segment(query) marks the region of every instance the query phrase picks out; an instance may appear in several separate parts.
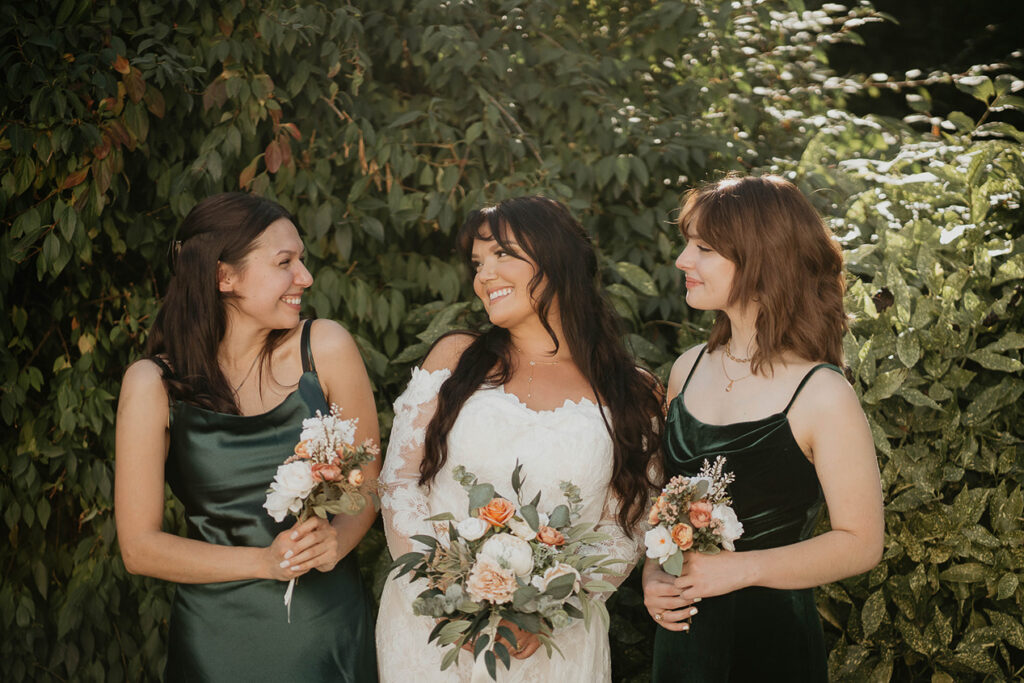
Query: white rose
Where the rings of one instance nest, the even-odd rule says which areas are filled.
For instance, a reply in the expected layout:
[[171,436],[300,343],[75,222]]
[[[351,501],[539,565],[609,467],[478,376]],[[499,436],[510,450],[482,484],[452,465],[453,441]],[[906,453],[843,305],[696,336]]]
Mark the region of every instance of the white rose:
[[308,496],[316,484],[312,474],[310,460],[299,460],[279,466],[275,475],[275,479],[271,484],[270,488],[275,492],[291,499],[296,499],[300,502]]
[[301,508],[302,501],[287,494],[272,491],[267,495],[267,499],[263,506],[273,518],[276,522],[282,522],[289,512],[293,512],[298,513]]
[[658,559],[659,563],[663,563],[672,554],[678,549],[674,542],[668,529],[660,525],[651,529],[645,534],[644,541],[647,547],[646,556],[652,559]]
[[455,526],[459,536],[469,541],[474,541],[479,539],[486,533],[490,526],[487,522],[479,518],[471,517],[461,521]]
[[512,533],[519,538],[525,541],[530,541],[536,538],[536,532],[530,527],[528,523],[519,520],[514,517],[507,520],[507,526]]
[[714,506],[712,513],[712,525],[716,530],[722,541],[722,545],[726,550],[735,551],[734,541],[741,537],[744,531],[743,525],[739,521],[734,510],[730,506],[723,504],[718,504]]
[[531,583],[541,591],[545,591],[553,579],[569,574],[573,574],[576,578],[573,585],[572,593],[576,593],[580,590],[581,580],[581,576],[577,570],[569,565],[561,562],[547,569],[542,576],[534,576]]
[[529,575],[533,567],[533,553],[529,543],[511,534],[501,533],[488,538],[480,549],[480,554],[490,557],[502,566],[510,569],[520,577]]

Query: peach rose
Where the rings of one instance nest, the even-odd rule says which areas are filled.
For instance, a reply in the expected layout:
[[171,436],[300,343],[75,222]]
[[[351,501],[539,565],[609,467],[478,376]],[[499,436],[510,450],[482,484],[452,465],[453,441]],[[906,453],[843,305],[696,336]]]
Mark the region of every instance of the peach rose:
[[693,528],[683,523],[679,523],[674,526],[671,531],[672,540],[681,550],[686,551],[693,545]]
[[712,518],[713,505],[705,501],[700,501],[691,503],[689,511],[689,519],[692,526],[697,529],[705,528],[710,525]]
[[505,526],[506,522],[512,517],[515,512],[515,508],[514,504],[507,500],[499,497],[494,497],[486,506],[479,508],[477,516],[494,526],[499,528]]
[[307,441],[300,441],[294,448],[294,455],[299,458],[307,459],[311,457],[307,447]]
[[649,512],[648,523],[653,526],[659,523],[660,519],[659,514],[659,510],[656,503]]
[[321,463],[313,463],[311,469],[313,478],[317,481],[325,482],[337,480],[341,475],[341,469],[334,465]]
[[352,470],[348,476],[348,482],[353,486],[358,486],[362,484],[364,480],[364,476],[360,469]]
[[563,534],[554,528],[547,526],[541,526],[538,531],[537,536],[537,540],[547,545],[555,547],[563,545],[565,542],[565,538]]
[[515,575],[511,570],[503,568],[497,561],[487,555],[481,555],[471,569],[466,584],[466,588],[469,595],[473,600],[481,601],[485,600],[497,604],[504,604],[510,602],[517,585]]

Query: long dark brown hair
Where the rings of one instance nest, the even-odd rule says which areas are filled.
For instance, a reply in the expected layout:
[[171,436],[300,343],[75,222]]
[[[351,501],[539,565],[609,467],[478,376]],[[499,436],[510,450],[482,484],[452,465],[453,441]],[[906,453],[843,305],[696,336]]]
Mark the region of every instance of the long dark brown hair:
[[[787,349],[810,361],[825,361],[839,366],[843,364],[842,339],[849,326],[842,299],[845,288],[841,251],[824,222],[798,188],[780,176],[742,177],[733,175],[685,194],[677,224],[686,238],[698,237],[737,266],[728,303],[757,301],[756,335],[757,345],[750,364],[754,373],[771,374],[773,362]],[[726,344],[732,335],[729,318],[720,311],[711,330],[707,346],[709,352]]]
[[[541,321],[558,350],[559,342],[546,317],[556,300],[565,341],[571,356],[602,406],[609,408],[610,420],[604,419],[613,443],[614,458],[611,485],[622,504],[617,512],[619,523],[628,533],[643,515],[651,483],[648,470],[652,456],[658,452],[663,423],[657,379],[638,369],[622,341],[621,323],[599,288],[596,253],[588,235],[563,204],[542,196],[513,198],[470,214],[457,237],[457,248],[468,264],[474,239],[495,240],[511,254],[526,253],[538,267],[529,287]],[[502,385],[512,378],[511,340],[509,330],[496,326],[481,334],[465,349],[449,379],[440,388],[437,410],[426,430],[425,451],[420,468],[420,485],[430,484],[448,458],[447,438],[465,401],[483,384]]]
[[[171,398],[223,413],[240,414],[236,398],[218,363],[218,349],[226,331],[228,295],[219,291],[218,268],[220,262],[240,270],[262,233],[269,225],[282,218],[295,222],[291,214],[278,204],[257,196],[236,192],[213,195],[199,202],[182,222],[173,245],[173,276],[148,338],[147,354],[167,359],[174,372],[165,381]],[[288,330],[274,330],[268,336],[259,358],[259,377],[270,354],[282,341]]]

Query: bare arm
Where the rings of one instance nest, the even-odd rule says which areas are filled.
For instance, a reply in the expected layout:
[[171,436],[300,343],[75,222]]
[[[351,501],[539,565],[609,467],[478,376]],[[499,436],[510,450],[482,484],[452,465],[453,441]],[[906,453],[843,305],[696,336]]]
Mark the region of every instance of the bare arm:
[[829,512],[831,528],[828,532],[796,544],[764,550],[706,555],[688,553],[683,575],[676,581],[684,598],[718,595],[746,586],[754,585],[785,589],[799,589],[817,586],[867,571],[878,563],[882,553],[884,536],[883,502],[872,436],[854,391],[838,374],[820,371],[811,380],[790,413],[790,422],[799,444],[811,453]]
[[256,578],[286,580],[302,572],[287,573],[275,558],[291,548],[290,530],[284,532],[267,548],[221,546],[180,537],[162,530],[164,506],[164,466],[168,451],[168,399],[158,367],[151,361],[143,360],[134,364],[126,371],[119,400],[116,425],[115,518],[122,557],[129,572],[181,583],[204,583]]

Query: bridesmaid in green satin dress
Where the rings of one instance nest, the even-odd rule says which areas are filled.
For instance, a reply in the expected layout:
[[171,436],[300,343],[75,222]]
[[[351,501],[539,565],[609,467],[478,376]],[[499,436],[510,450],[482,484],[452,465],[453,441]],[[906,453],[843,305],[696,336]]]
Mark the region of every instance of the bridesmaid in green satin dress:
[[[332,321],[299,321],[300,299],[313,280],[303,261],[304,248],[292,218],[280,205],[252,195],[228,192],[201,201],[183,221],[175,246],[174,274],[148,340],[149,357],[133,364],[125,373],[117,415],[115,509],[119,544],[127,571],[178,583],[171,618],[165,679],[169,681],[376,681],[372,602],[360,578],[353,550],[374,520],[373,505],[356,516],[339,515],[329,522],[314,516],[301,524],[276,523],[262,506],[276,470],[299,440],[303,420],[338,403],[345,418],[358,418],[356,441],[379,440],[377,416],[369,380],[352,336]],[[163,531],[165,481],[185,507],[187,538]],[[288,580],[297,577],[289,622],[283,599]],[[379,461],[365,468],[367,476],[377,476]]]
[[[847,327],[842,301],[844,286],[841,253],[818,215],[796,187],[779,177],[730,177],[687,194],[678,222],[687,243],[675,265],[686,274],[686,303],[695,309],[719,311],[707,344],[689,350],[676,361],[666,391],[669,402],[664,450],[664,476],[695,475],[704,461],[723,455],[736,478],[730,488],[735,512],[745,528],[734,549],[710,556],[687,552],[682,573],[678,579],[662,571],[656,559],[646,560],[643,578],[646,607],[657,624],[652,680],[656,682],[784,680],[789,681],[827,681],[826,653],[812,588],[869,570],[880,560],[883,546],[882,495],[871,433],[854,391],[842,375],[842,339]],[[823,502],[828,508],[831,530],[811,537]]]

